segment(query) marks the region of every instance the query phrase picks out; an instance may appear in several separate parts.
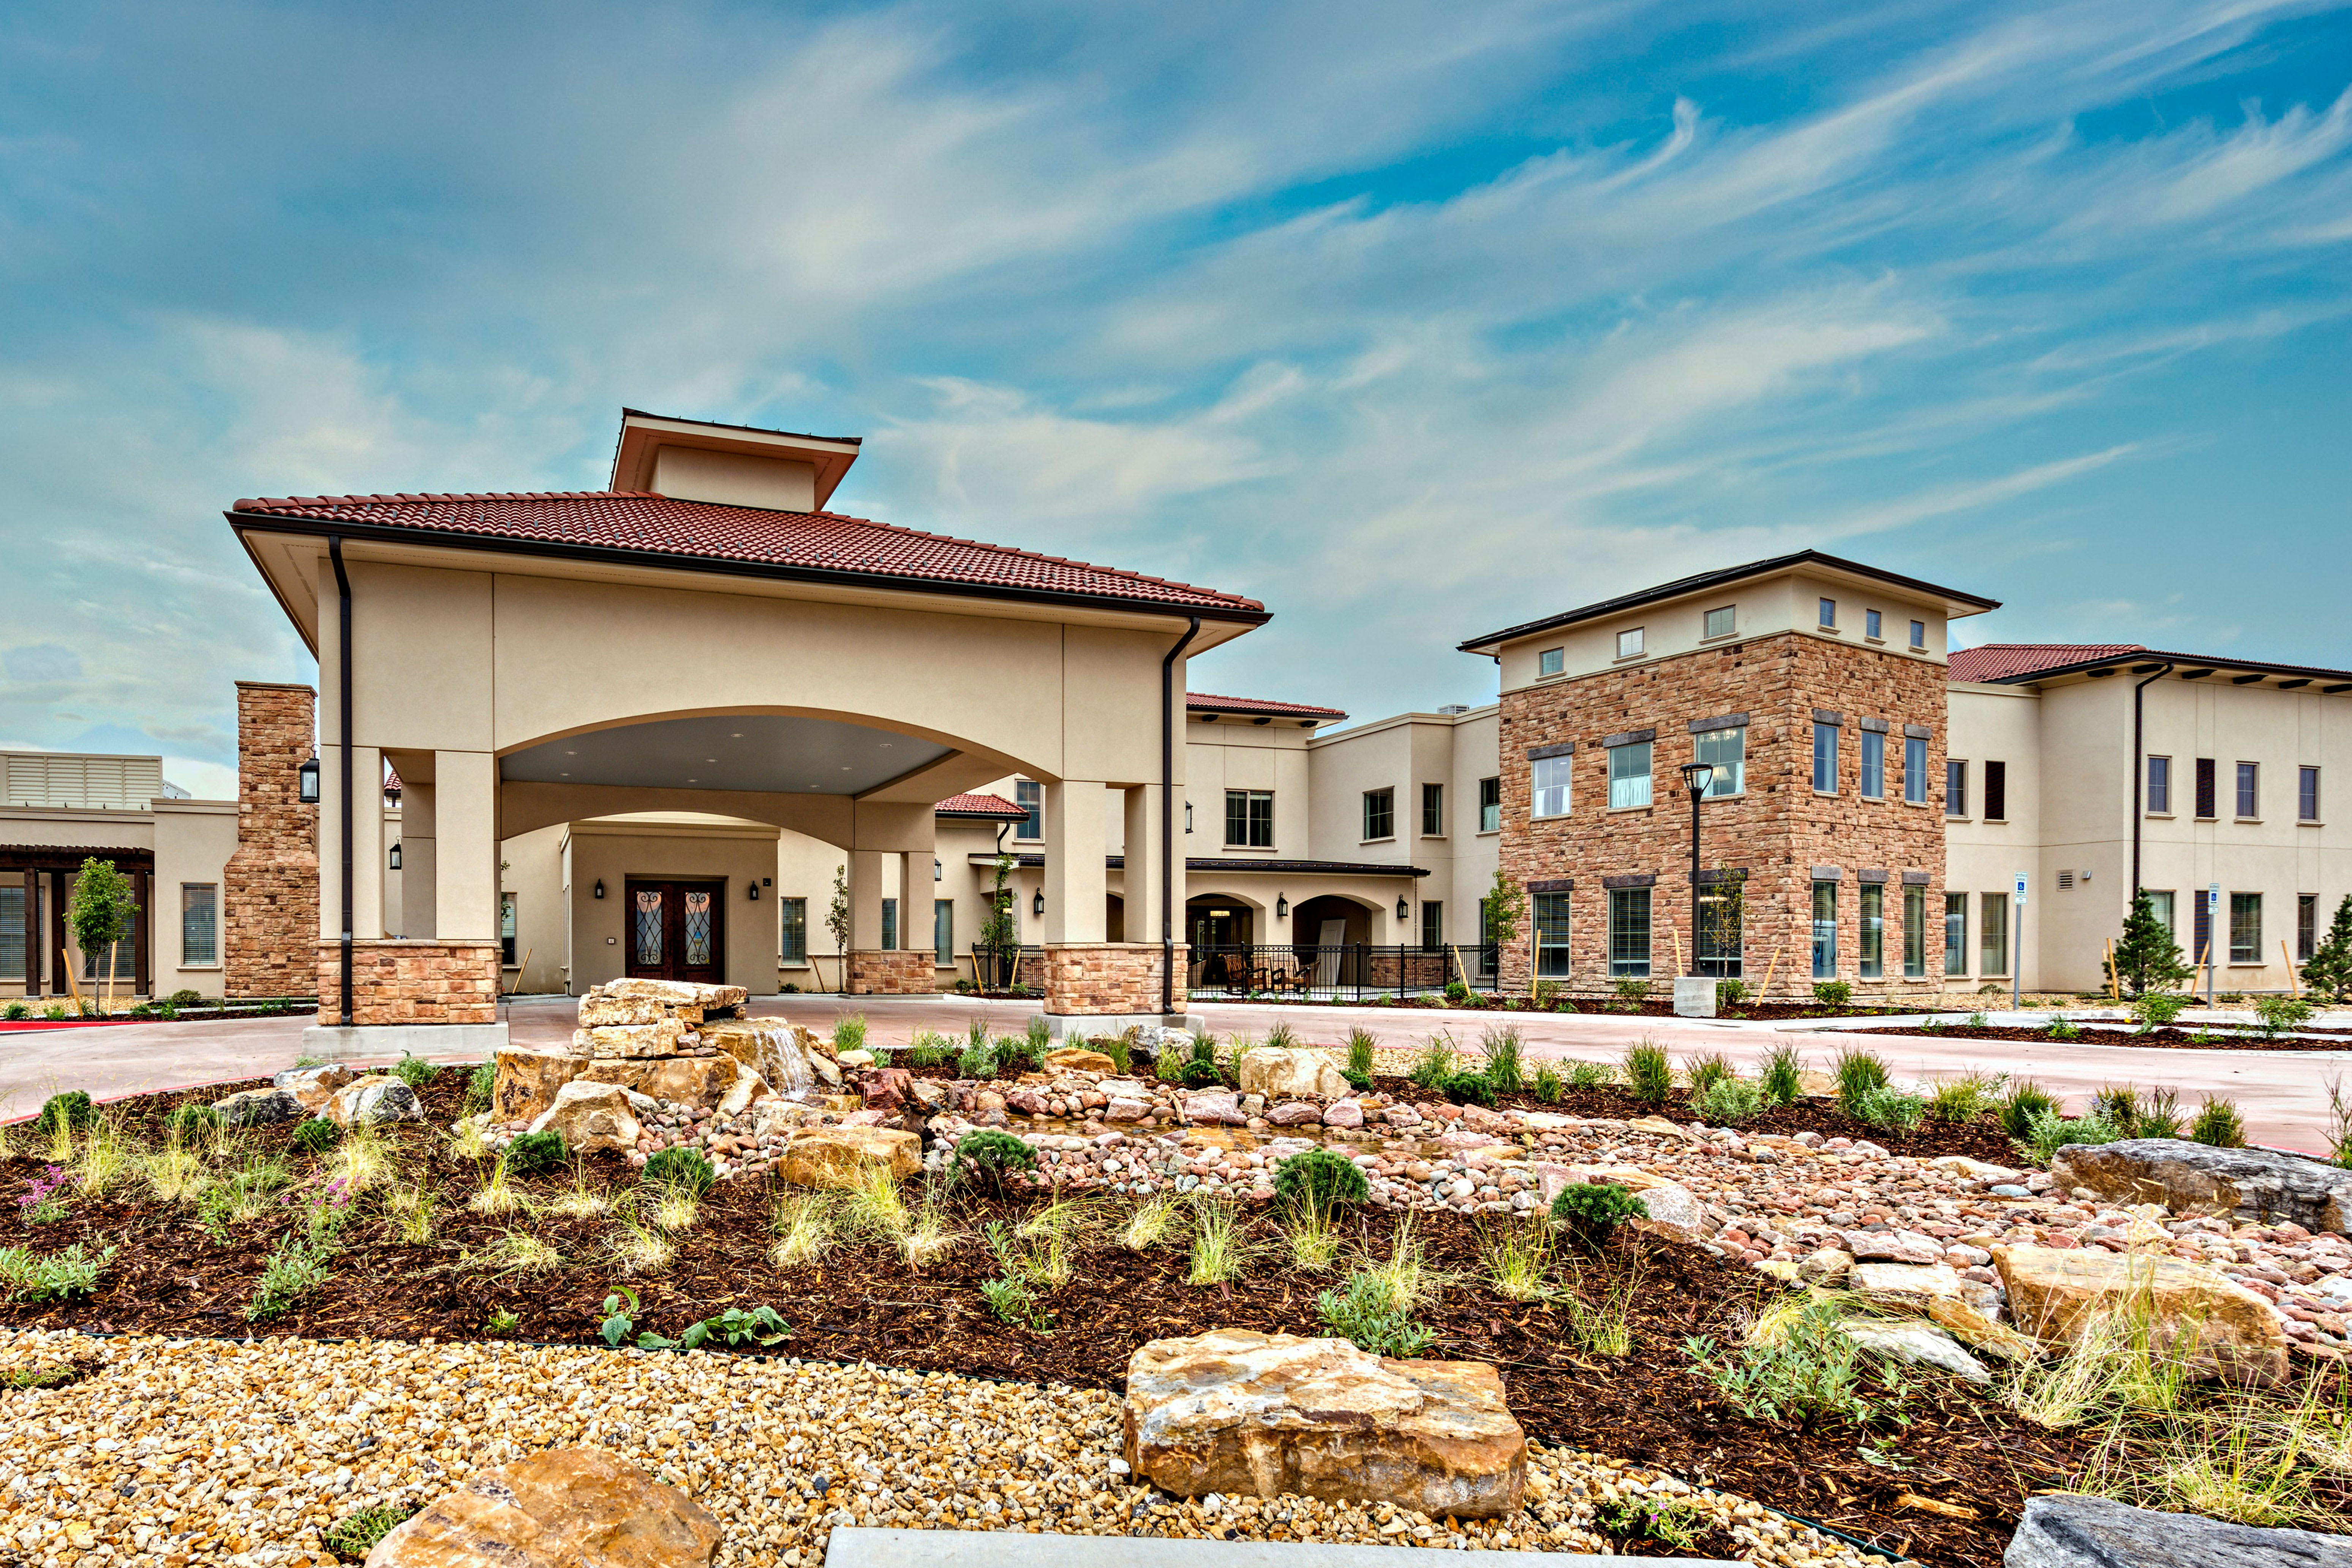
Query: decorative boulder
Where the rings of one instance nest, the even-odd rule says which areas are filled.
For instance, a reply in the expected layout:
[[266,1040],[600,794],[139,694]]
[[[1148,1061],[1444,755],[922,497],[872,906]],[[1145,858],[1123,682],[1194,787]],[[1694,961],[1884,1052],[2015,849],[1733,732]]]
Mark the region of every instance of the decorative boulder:
[[1387,1359],[1368,1353],[1346,1341],[1231,1330],[1147,1342],[1130,1357],[1124,1411],[1125,1458],[1139,1477],[1175,1495],[1296,1493],[1329,1500],[1386,1501],[1434,1517],[1501,1518],[1519,1510],[1526,1481],[1526,1437],[1507,1408],[1498,1372],[1486,1363]]
[[384,1535],[366,1558],[367,1568],[710,1568],[722,1538],[719,1523],[684,1491],[660,1484],[635,1466],[600,1447],[548,1449],[510,1464],[477,1472],[462,1489],[445,1495]]
[[328,1102],[323,1113],[341,1126],[378,1125],[404,1121],[422,1121],[425,1118],[422,1104],[408,1085],[394,1076],[378,1074],[361,1078],[336,1092]]
[[2157,1202],[2178,1214],[2231,1217],[2269,1225],[2288,1221],[2314,1232],[2344,1233],[2352,1226],[2352,1172],[2314,1160],[2260,1149],[2226,1149],[2171,1139],[2133,1139],[2103,1145],[2066,1145],[2051,1160],[2050,1174],[2062,1188],[2083,1187],[2118,1205]]
[[810,1129],[795,1133],[786,1144],[773,1167],[777,1179],[792,1184],[817,1188],[845,1188],[858,1185],[871,1168],[884,1167],[895,1180],[912,1176],[920,1168],[922,1142],[918,1134],[899,1130],[870,1126],[838,1126]]
[[629,1090],[621,1086],[577,1079],[562,1086],[550,1108],[532,1121],[530,1131],[534,1133],[553,1130],[562,1133],[567,1149],[575,1154],[608,1151],[625,1152],[635,1149],[645,1131],[633,1110]]
[[1324,1120],[1324,1110],[1318,1105],[1304,1100],[1291,1100],[1272,1106],[1265,1112],[1265,1120],[1274,1125],[1286,1127],[1321,1124]]
[[1697,1198],[1687,1189],[1676,1184],[1662,1183],[1634,1193],[1645,1214],[1634,1222],[1637,1227],[1674,1239],[1690,1241],[1701,1238],[1705,1223],[1703,1209]]
[[[896,1110],[905,1103],[912,1076],[908,1069],[892,1068],[870,1070],[862,1075],[860,1085],[864,1104],[868,1108]],[[1042,1097],[1032,1092],[1030,1098],[1038,1100],[1042,1110]]]
[[1855,1262],[1848,1272],[1849,1287],[1874,1304],[1926,1316],[1938,1300],[1963,1300],[1963,1282],[1956,1271],[1945,1264],[1919,1265],[1886,1262]]
[[1095,1050],[1075,1047],[1064,1047],[1046,1053],[1042,1065],[1047,1072],[1056,1074],[1078,1072],[1108,1075],[1117,1071],[1117,1063],[1108,1055]]
[[740,1114],[756,1103],[772,1096],[772,1092],[759,1073],[740,1066],[734,1081],[719,1101],[714,1113],[722,1117],[733,1117]]
[[2031,1498],[2002,1560],[2005,1568],[2346,1568],[2352,1563],[2352,1538],[2297,1530],[2246,1526],[2192,1515],[2140,1509],[2107,1499],[2084,1495],[2043,1495]]
[[647,1024],[576,1028],[572,1037],[573,1055],[604,1058],[635,1058],[674,1056],[686,1047],[700,1044],[700,1037],[694,1026],[675,1018]]
[[1359,1129],[1364,1124],[1364,1113],[1360,1102],[1351,1098],[1333,1101],[1324,1111],[1322,1118],[1323,1124],[1337,1129]]
[[1991,1382],[1991,1372],[1941,1329],[1923,1322],[1874,1323],[1853,1321],[1843,1326],[1845,1334],[1866,1351],[1906,1363],[1930,1366],[1979,1384]]
[[551,1107],[562,1086],[574,1080],[619,1085],[638,1093],[704,1109],[719,1107],[749,1074],[734,1056],[724,1054],[705,1057],[597,1059],[559,1051],[509,1047],[495,1052],[496,1074],[491,1098],[493,1113],[501,1123],[534,1119]]
[[225,1127],[274,1124],[304,1118],[308,1110],[295,1093],[286,1089],[271,1088],[234,1093],[214,1102],[212,1107]]
[[1197,1124],[1242,1125],[1247,1121],[1235,1092],[1228,1089],[1205,1089],[1182,1094],[1180,1098],[1181,1110],[1185,1120]]
[[1238,1065],[1242,1092],[1263,1094],[1270,1100],[1306,1099],[1330,1100],[1349,1095],[1351,1088],[1339,1067],[1324,1053],[1311,1049],[1258,1047],[1243,1052]]
[[2181,1360],[2192,1373],[2204,1378],[2273,1384],[2284,1380],[2288,1359],[2287,1337],[2269,1301],[2207,1268],[2170,1257],[2118,1255],[2098,1248],[2064,1249],[2016,1246],[1992,1248],[1994,1261],[2007,1290],[2010,1314],[2019,1329],[2043,1340],[2073,1342],[2105,1322],[2128,1323],[2145,1313],[2151,1347],[2158,1355]]
[[324,1066],[288,1069],[272,1076],[272,1087],[293,1093],[306,1111],[316,1112],[325,1106],[336,1091],[357,1079],[362,1074],[342,1064],[330,1064]]

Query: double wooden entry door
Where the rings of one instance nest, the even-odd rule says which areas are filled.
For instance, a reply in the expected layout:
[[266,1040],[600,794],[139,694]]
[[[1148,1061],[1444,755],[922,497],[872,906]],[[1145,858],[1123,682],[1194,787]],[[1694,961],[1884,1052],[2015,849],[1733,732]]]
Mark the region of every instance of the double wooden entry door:
[[630,879],[624,883],[628,920],[626,976],[718,984],[723,981],[724,881]]

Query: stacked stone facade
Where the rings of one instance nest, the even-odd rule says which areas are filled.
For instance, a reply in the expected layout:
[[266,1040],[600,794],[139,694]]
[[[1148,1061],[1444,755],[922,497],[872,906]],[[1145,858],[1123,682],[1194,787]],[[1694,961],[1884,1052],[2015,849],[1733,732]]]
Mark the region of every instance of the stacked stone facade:
[[[352,1021],[355,1026],[495,1024],[502,950],[497,941],[443,941],[429,939],[365,939],[353,942]],[[340,942],[313,938],[320,1023],[329,1025],[341,1023]]]
[[312,960],[319,927],[318,806],[299,801],[298,769],[313,750],[316,693],[308,686],[238,682],[238,821],[236,847],[223,871],[223,953],[225,994],[232,999],[310,995],[318,984]]
[[[1045,950],[1044,1011],[1049,1015],[1079,1016],[1160,1014],[1162,1005],[1163,949],[1156,943],[1048,943]],[[1181,1013],[1187,1005],[1188,945],[1175,945],[1176,977],[1171,1010]]]
[[[1939,663],[1791,632],[1507,692],[1501,697],[1502,868],[1525,888],[1570,893],[1570,990],[1598,991],[1611,985],[1607,891],[1651,879],[1652,980],[1691,972],[1691,805],[1679,769],[1696,758],[1696,731],[1745,725],[1744,792],[1706,799],[1701,811],[1701,868],[1744,879],[1743,977],[1753,989],[1769,976],[1774,995],[1805,994],[1813,982],[1811,899],[1816,874],[1837,882],[1837,974],[1862,993],[1941,986],[1943,952],[1945,670]],[[1652,805],[1611,810],[1607,740],[1652,731]],[[1569,815],[1531,820],[1531,751],[1573,745]],[[1884,976],[1861,978],[1860,886],[1874,879],[1885,884]],[[1839,722],[1838,790],[1832,795],[1811,787],[1815,713]],[[1861,737],[1864,720],[1886,724],[1885,798],[1861,797]],[[1906,725],[1927,730],[1926,803],[1906,804],[1903,769]],[[1534,955],[1532,896],[1526,930],[1502,958],[1500,984],[1515,992],[1528,989]],[[1923,974],[1905,975],[1904,921],[1906,874],[1919,889]]]
[[849,953],[847,991],[851,994],[885,995],[932,994],[940,989],[935,977],[936,955],[929,950],[853,949]]

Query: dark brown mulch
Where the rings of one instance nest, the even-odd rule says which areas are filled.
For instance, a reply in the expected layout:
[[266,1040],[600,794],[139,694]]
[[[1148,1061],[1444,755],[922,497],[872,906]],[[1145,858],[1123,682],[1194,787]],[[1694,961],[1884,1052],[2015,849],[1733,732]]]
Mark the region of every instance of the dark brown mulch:
[[[2267,1039],[2257,1033],[2217,1032],[2200,1039],[2195,1032],[2169,1026],[2142,1034],[2134,1029],[2104,1028],[2083,1025],[2076,1039],[2053,1043],[2262,1052],[2329,1050],[2340,1048],[2325,1041],[2289,1038]],[[1950,1024],[1931,1032],[1915,1027],[1876,1027],[1843,1032],[1864,1035],[2053,1044],[2047,1026],[2032,1028],[2007,1026]],[[2305,1027],[2299,1033],[2352,1039],[2352,1029]]]
[[[74,1242],[120,1248],[95,1297],[62,1306],[0,1306],[0,1323],[196,1335],[482,1339],[491,1312],[512,1311],[523,1340],[593,1343],[605,1294],[625,1282],[639,1291],[638,1326],[671,1335],[727,1306],[772,1305],[795,1327],[779,1353],[1118,1389],[1130,1354],[1147,1340],[1226,1326],[1317,1333],[1316,1295],[1337,1279],[1288,1268],[1271,1216],[1251,1223],[1259,1251],[1245,1278],[1223,1287],[1191,1287],[1181,1246],[1135,1254],[1099,1237],[1082,1247],[1068,1285],[1043,1293],[1047,1331],[998,1321],[977,1292],[996,1268],[978,1234],[990,1219],[1017,1216],[1032,1201],[956,1198],[957,1250],[917,1272],[883,1247],[844,1243],[815,1264],[780,1270],[768,1258],[772,1193],[749,1182],[720,1184],[664,1270],[631,1278],[605,1256],[612,1221],[480,1217],[463,1206],[481,1173],[436,1154],[435,1136],[405,1129],[396,1134],[404,1172],[436,1185],[441,1206],[434,1242],[404,1247],[365,1205],[345,1231],[330,1282],[275,1321],[251,1323],[243,1316],[270,1248],[301,1226],[300,1204],[220,1237],[127,1186],[108,1198],[77,1201],[60,1222],[28,1225],[13,1201],[41,1169],[37,1160],[0,1167],[0,1243],[50,1251]],[[1499,1298],[1480,1280],[1478,1231],[1464,1221],[1425,1216],[1415,1222],[1432,1265],[1459,1277],[1424,1320],[1439,1334],[1432,1354],[1499,1364],[1512,1407],[1532,1436],[1650,1465],[1768,1502],[1933,1564],[1995,1568],[2027,1494],[2061,1479],[2082,1458],[2079,1439],[2034,1428],[1958,1383],[1916,1377],[1898,1424],[1799,1426],[1745,1419],[1695,1367],[1684,1342],[1696,1334],[1727,1340],[1771,1287],[1752,1272],[1687,1247],[1636,1237],[1579,1261],[1578,1290],[1596,1307],[1618,1286],[1630,1290],[1633,1353],[1616,1359],[1581,1349],[1562,1310]],[[544,1277],[496,1276],[470,1260],[509,1228],[527,1228],[560,1249],[567,1264]],[[117,1111],[150,1137],[177,1100],[216,1097],[218,1089],[121,1102]],[[464,1075],[445,1071],[423,1093],[436,1127],[459,1113]],[[1397,1219],[1370,1211],[1350,1221],[1368,1252],[1387,1251]],[[256,1132],[297,1174],[315,1181],[319,1161],[291,1150],[283,1126]],[[615,1156],[585,1161],[590,1185],[621,1187],[635,1178]],[[545,1197],[569,1184],[569,1174],[520,1184]],[[1924,1507],[1922,1497],[1965,1510],[1965,1518]]]

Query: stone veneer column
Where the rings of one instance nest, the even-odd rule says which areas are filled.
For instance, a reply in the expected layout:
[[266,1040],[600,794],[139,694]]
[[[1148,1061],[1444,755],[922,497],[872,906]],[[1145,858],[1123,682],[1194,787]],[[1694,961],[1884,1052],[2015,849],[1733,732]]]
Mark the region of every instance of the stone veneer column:
[[316,695],[308,686],[237,681],[238,738],[238,818],[236,848],[223,869],[224,992],[232,999],[308,995],[318,988],[314,955],[319,926],[318,807],[299,801],[298,769],[313,752]]
[[[1056,1019],[1104,1018],[1133,1021],[1147,1017],[1156,1022],[1161,1016],[1162,949],[1158,943],[1092,942],[1088,943],[1049,943],[1045,950],[1045,1010],[1050,1024]],[[1186,974],[1189,947],[1180,942],[1174,948],[1176,973],[1171,1016],[1181,1015],[1188,1003]]]
[[[495,1024],[497,1017],[500,948],[498,942],[418,940],[374,938],[353,942],[353,1026]],[[319,1022],[329,1026],[340,1022],[340,942],[330,940],[316,942],[316,986],[320,998]]]

